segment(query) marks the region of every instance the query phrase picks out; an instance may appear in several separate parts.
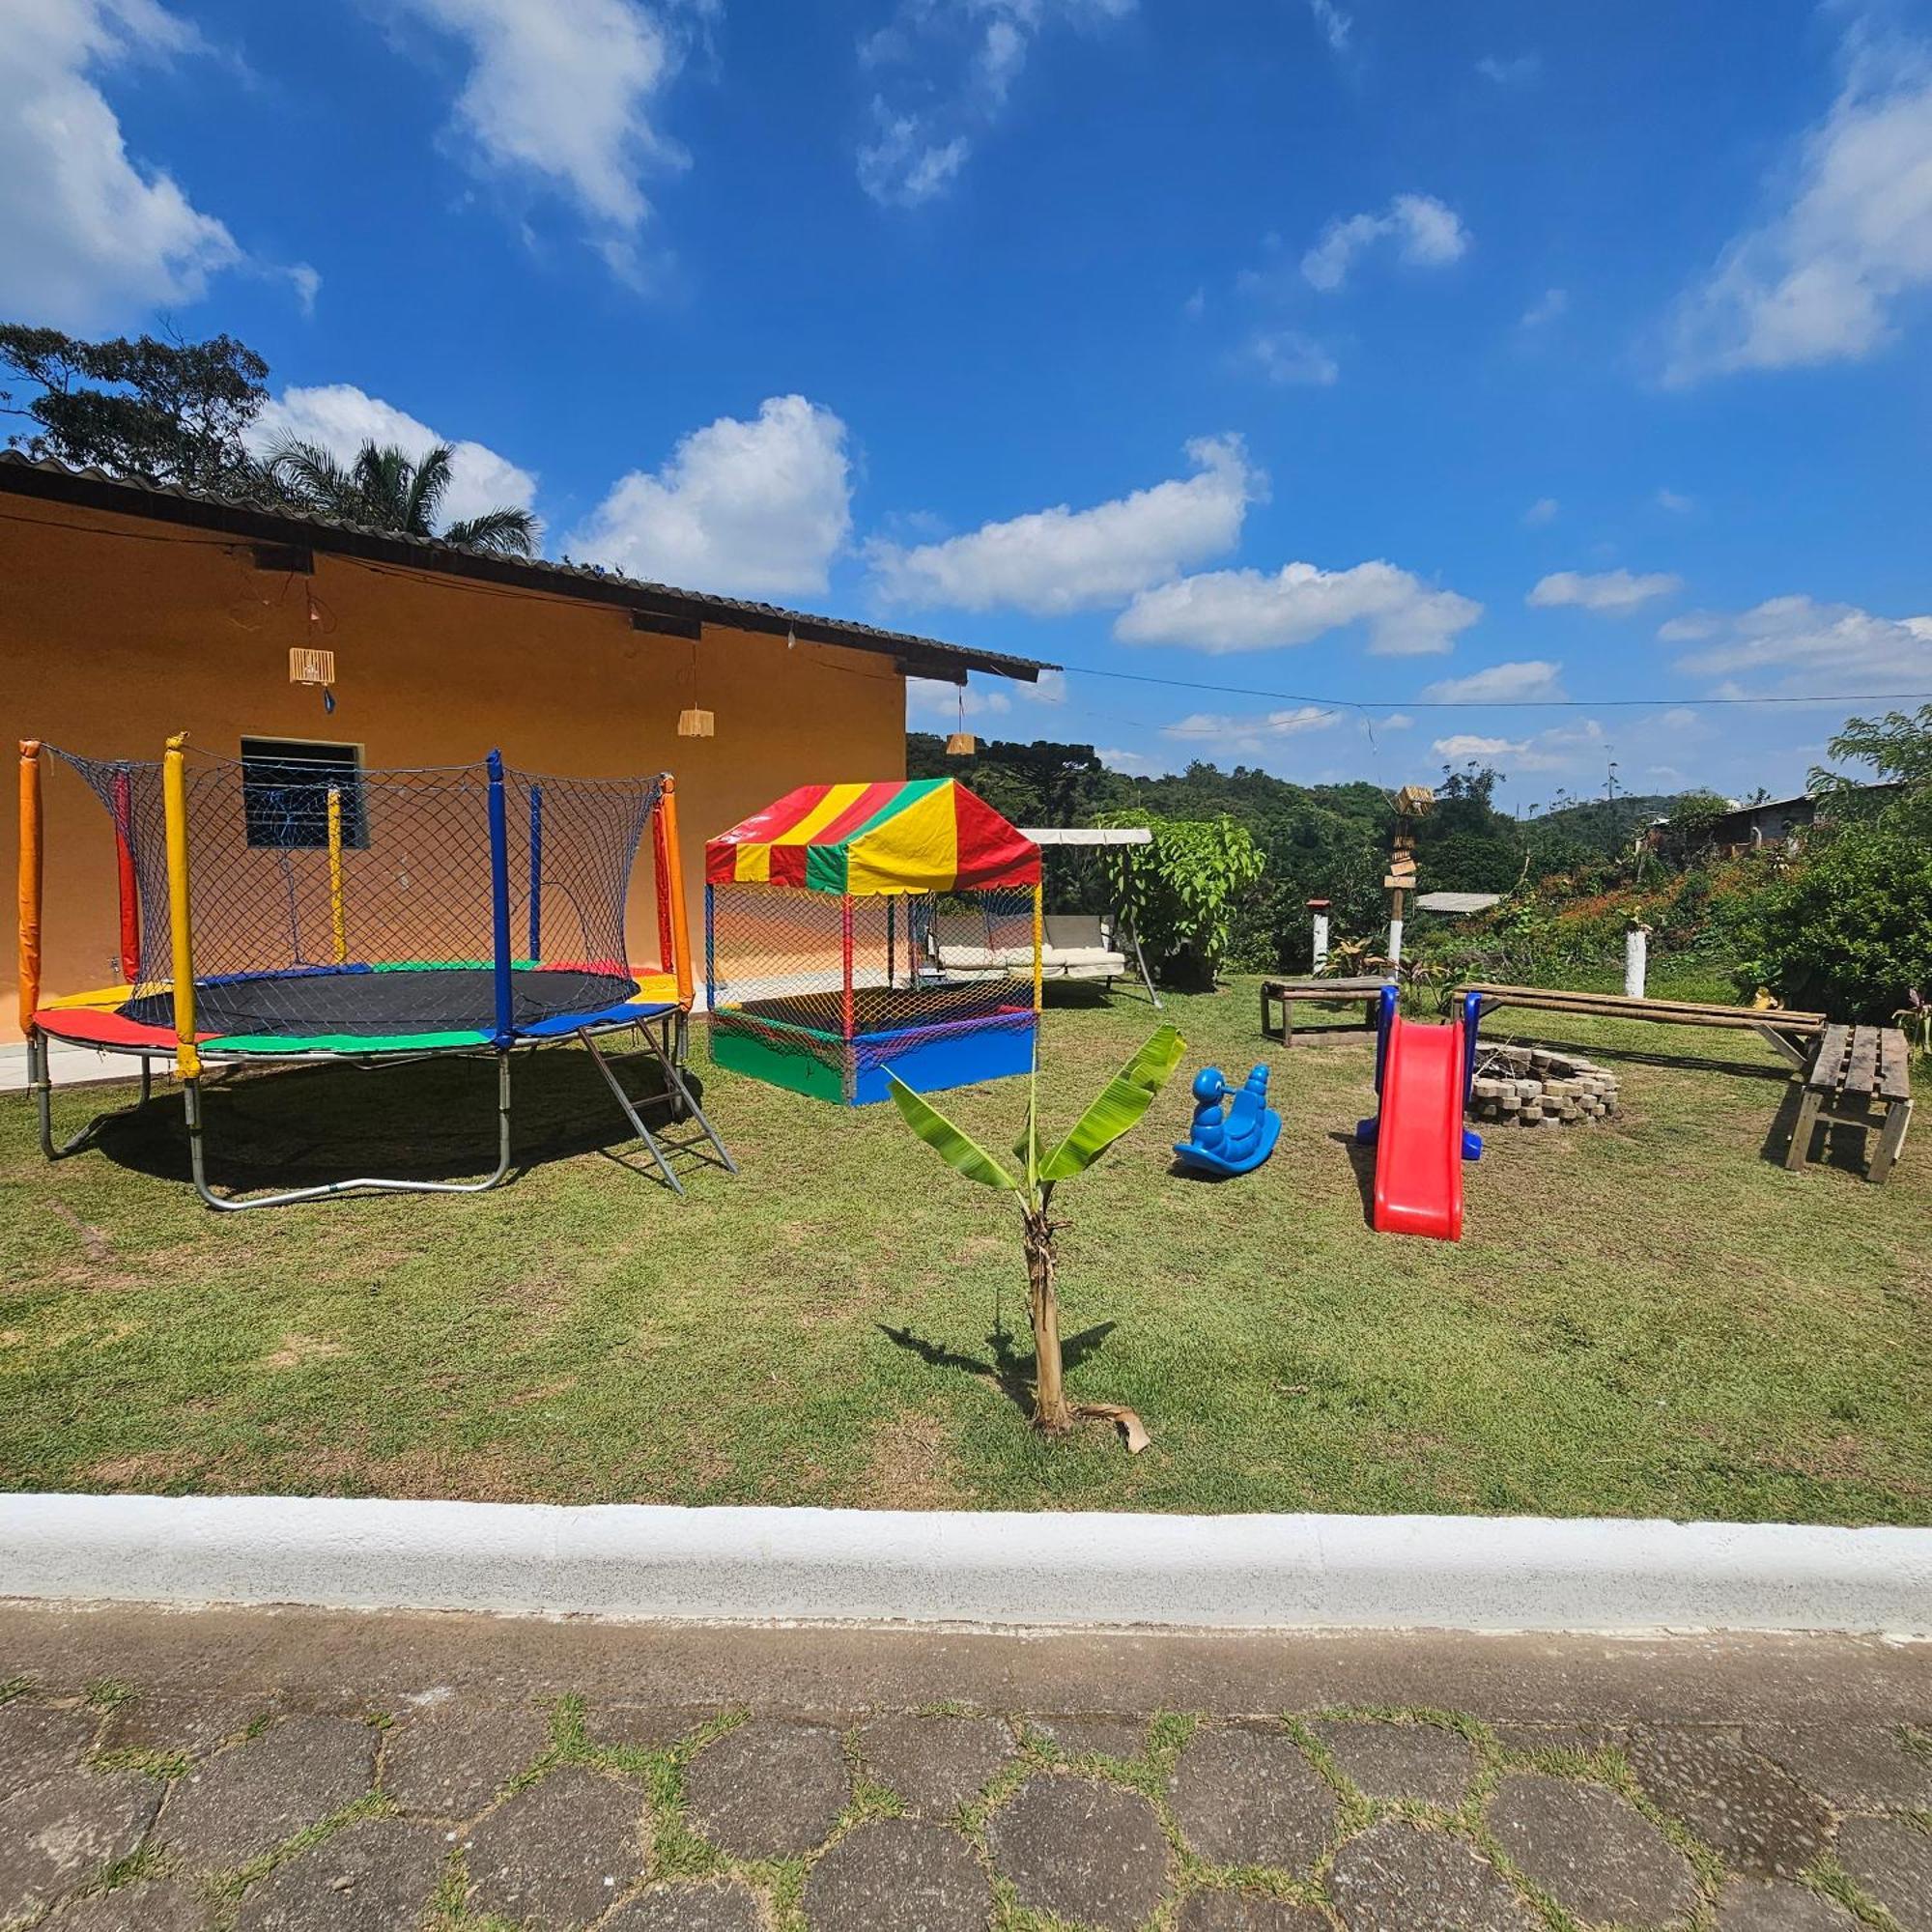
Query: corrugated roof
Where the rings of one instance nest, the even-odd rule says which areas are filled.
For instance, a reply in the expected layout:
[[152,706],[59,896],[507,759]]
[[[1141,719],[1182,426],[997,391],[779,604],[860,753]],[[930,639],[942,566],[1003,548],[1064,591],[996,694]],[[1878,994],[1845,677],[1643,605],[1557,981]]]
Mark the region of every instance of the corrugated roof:
[[382,530],[308,511],[172,484],[116,476],[98,469],[79,469],[14,450],[0,450],[0,492],[185,526],[222,530],[231,534],[629,609],[640,616],[699,625],[705,622],[894,656],[910,674],[959,681],[971,670],[1032,682],[1052,664],[764,603],[695,591],[639,580],[596,566],[501,556],[440,541]]

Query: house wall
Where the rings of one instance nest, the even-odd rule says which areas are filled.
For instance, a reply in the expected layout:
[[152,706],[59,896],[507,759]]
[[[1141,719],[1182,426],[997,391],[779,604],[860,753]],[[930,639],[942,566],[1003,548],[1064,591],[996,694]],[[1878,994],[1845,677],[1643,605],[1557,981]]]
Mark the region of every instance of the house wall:
[[[905,682],[887,657],[709,626],[700,644],[634,632],[628,611],[317,554],[313,578],[261,571],[244,542],[148,520],[10,497],[0,518],[0,738],[35,737],[94,757],[154,759],[176,729],[204,751],[235,757],[242,735],[359,743],[367,768],[472,763],[496,746],[512,765],[568,777],[674,772],[697,979],[702,982],[702,841],[799,783],[904,777]],[[110,819],[75,776],[55,761],[46,769],[43,993],[52,995],[117,983],[118,912]],[[326,716],[320,691],[288,683],[288,650],[303,643],[333,649],[337,662],[336,711]],[[633,959],[655,956],[656,931],[646,858],[634,880],[628,923]],[[0,1039],[18,1040],[14,948],[0,945]],[[0,785],[0,870],[11,876],[17,845],[17,785]],[[694,701],[716,713],[715,738],[678,739],[676,715]]]

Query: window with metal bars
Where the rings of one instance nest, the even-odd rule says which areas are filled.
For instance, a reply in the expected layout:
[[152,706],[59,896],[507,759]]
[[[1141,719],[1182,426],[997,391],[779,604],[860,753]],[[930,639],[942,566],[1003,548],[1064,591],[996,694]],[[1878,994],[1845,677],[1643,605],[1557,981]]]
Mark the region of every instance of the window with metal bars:
[[356,745],[245,737],[241,742],[243,809],[248,847],[279,849],[320,849],[328,845],[328,793],[332,787],[340,793],[342,843],[346,848],[364,849],[368,843],[361,777],[361,751]]

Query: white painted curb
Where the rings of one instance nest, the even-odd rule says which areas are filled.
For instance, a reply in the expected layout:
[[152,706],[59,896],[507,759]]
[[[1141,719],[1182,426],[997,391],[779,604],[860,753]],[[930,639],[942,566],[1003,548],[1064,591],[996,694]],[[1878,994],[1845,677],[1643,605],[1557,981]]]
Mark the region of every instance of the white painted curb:
[[1617,1631],[1685,1628],[1932,1634],[1932,1530],[1506,1518],[937,1513],[631,1506],[562,1507],[423,1501],[16,1494],[0,1495],[0,1597],[48,1600],[256,1604],[715,1620],[896,1620],[1034,1627],[1074,1625]]

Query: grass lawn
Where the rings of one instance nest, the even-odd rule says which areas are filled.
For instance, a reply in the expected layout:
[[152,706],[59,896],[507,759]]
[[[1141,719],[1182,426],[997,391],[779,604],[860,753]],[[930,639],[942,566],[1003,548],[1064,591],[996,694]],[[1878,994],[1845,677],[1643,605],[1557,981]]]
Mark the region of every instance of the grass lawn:
[[[1932,1150],[1913,1144],[1883,1191],[1839,1166],[1788,1175],[1765,1151],[1789,1086],[1755,1037],[1502,1013],[1492,1024],[1614,1057],[1624,1075],[1624,1115],[1583,1127],[1499,1129],[1467,1179],[1466,1238],[1456,1246],[1372,1234],[1349,1129],[1369,1107],[1370,1037],[1358,1033],[1267,1048],[1286,1128],[1268,1166],[1222,1185],[1174,1177],[1167,1149],[1188,1118],[1186,1073],[1210,1059],[1238,1076],[1261,1052],[1251,981],[1213,997],[1172,1002],[1191,1052],[1148,1122],[1096,1171],[1062,1190],[1064,1321],[1073,1394],[1137,1406],[1154,1446],[1132,1460],[1096,1425],[1059,1446],[1035,1440],[1002,1383],[1027,1368],[1023,1276],[1010,1205],[947,1172],[887,1107],[851,1114],[720,1072],[694,1050],[742,1178],[696,1171],[683,1204],[611,1157],[621,1122],[577,1052],[519,1062],[520,1151],[542,1155],[493,1196],[347,1200],[232,1218],[206,1211],[190,1192],[175,1098],[75,1158],[43,1164],[23,1096],[0,1095],[0,1484],[14,1488],[892,1506],[1599,1513],[1847,1522],[1932,1520]],[[255,1077],[209,1096],[213,1148],[230,1180],[419,1167],[480,1173],[491,1143],[492,1072],[456,1062],[371,1075],[336,1068]],[[1048,1124],[1065,1121],[1150,1029],[1144,1004],[1052,1009],[1042,1048]],[[1017,1127],[1022,1089],[1012,1082],[948,1096],[959,1119],[1002,1149]],[[62,1132],[102,1104],[102,1089],[57,1095]]]

